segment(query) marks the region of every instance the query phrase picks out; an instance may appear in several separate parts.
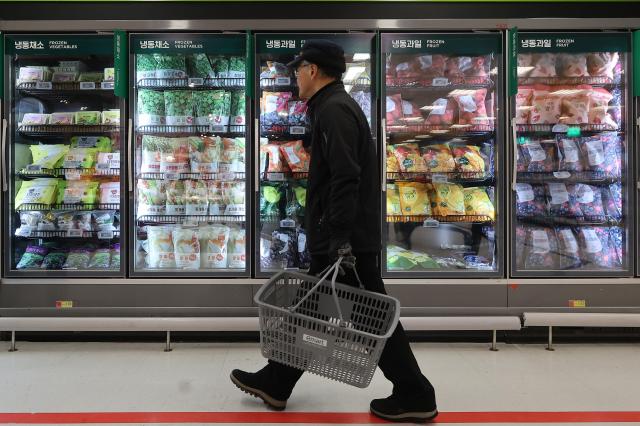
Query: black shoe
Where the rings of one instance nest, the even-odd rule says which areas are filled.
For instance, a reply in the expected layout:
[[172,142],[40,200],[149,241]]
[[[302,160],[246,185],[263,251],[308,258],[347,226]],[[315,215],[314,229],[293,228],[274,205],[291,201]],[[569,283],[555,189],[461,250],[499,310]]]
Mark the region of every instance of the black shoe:
[[396,395],[392,395],[384,399],[374,399],[370,404],[370,409],[371,413],[383,419],[395,422],[426,422],[435,418],[439,414],[435,405],[434,397],[418,400],[414,398],[403,398]]
[[261,399],[270,407],[276,410],[283,410],[286,408],[287,400],[286,398],[279,397],[274,391],[269,389],[269,383],[261,377],[260,372],[254,373],[249,373],[236,369],[232,371],[230,377],[231,381],[240,389],[246,393]]

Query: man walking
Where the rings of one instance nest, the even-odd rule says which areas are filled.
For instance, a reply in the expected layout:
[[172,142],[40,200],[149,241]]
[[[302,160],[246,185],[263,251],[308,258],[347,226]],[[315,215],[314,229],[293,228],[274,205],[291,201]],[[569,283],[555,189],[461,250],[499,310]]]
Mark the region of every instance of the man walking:
[[[356,259],[355,268],[367,290],[386,294],[378,265],[378,254],[381,248],[380,193],[376,151],[366,117],[356,102],[346,93],[341,78],[346,69],[344,51],[337,44],[324,40],[308,40],[299,55],[288,66],[295,70],[300,98],[307,99],[308,113],[311,124],[311,156],[308,180],[305,225],[308,247],[311,254],[310,275],[316,275],[337,260],[339,256]],[[379,361],[379,366],[386,378],[393,383],[393,391],[390,397],[372,400],[369,408],[374,415],[390,421],[426,421],[434,418],[437,414],[434,388],[421,372],[402,327],[400,323],[388,340]],[[261,399],[274,409],[284,409],[295,385],[304,372],[270,360],[264,368],[253,374],[235,369],[231,374],[232,382],[242,390]],[[340,281],[346,284],[356,285],[355,273],[348,269]]]

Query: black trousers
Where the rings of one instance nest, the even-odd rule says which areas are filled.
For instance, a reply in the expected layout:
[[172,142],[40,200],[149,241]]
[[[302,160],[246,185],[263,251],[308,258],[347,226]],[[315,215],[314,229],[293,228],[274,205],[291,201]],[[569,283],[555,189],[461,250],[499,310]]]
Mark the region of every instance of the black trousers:
[[[385,376],[393,385],[393,394],[406,398],[419,398],[433,394],[433,386],[421,372],[414,355],[410,347],[408,339],[400,322],[393,334],[387,341],[379,362],[379,367]],[[383,281],[380,275],[377,263],[377,255],[372,253],[353,253],[356,257],[356,270],[362,282],[367,290],[379,293],[386,294]],[[277,387],[279,396],[284,399],[288,398],[304,371],[275,362],[270,360],[268,364],[263,370]],[[332,263],[328,256],[312,256],[309,275],[317,275]],[[339,278],[340,282],[351,285],[358,285],[354,273],[347,269],[347,274]]]

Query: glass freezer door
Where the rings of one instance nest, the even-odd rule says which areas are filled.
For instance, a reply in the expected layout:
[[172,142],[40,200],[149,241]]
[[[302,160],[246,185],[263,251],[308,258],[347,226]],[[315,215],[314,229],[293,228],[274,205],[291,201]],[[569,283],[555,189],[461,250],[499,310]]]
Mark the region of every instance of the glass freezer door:
[[129,189],[133,194],[133,220],[135,224],[131,240],[134,255],[131,260],[133,275],[173,276],[247,276],[247,166],[245,161],[247,128],[246,59],[246,34],[131,34],[133,89],[131,111],[133,118],[132,150],[135,154],[134,177]]
[[383,163],[383,204],[386,208],[384,259],[385,276],[414,277],[461,277],[498,276],[502,274],[502,196],[500,184],[503,137],[498,111],[502,111],[502,39],[500,33],[466,34],[381,34],[385,81],[381,113],[385,156]]
[[9,276],[81,277],[86,276],[124,276],[124,269],[120,261],[123,248],[122,237],[125,226],[122,198],[121,164],[123,152],[121,115],[125,102],[114,95],[114,37],[105,35],[53,35],[7,35],[6,40],[6,114],[8,122],[7,139],[9,182],[4,194],[5,274]]
[[512,240],[512,270],[514,276],[632,276],[632,263],[629,253],[632,249],[633,222],[628,219],[633,175],[627,140],[629,117],[627,103],[628,53],[630,49],[630,35],[622,33],[519,33],[517,43],[517,90],[513,123],[514,137]]
[[310,258],[306,245],[306,235],[304,227],[304,214],[309,161],[309,132],[305,100],[299,98],[295,77],[286,66],[300,51],[307,39],[328,39],[342,46],[345,52],[347,67],[343,80],[346,90],[362,108],[371,125],[375,127],[375,96],[373,85],[372,63],[375,63],[374,34],[369,33],[351,34],[336,34],[290,33],[286,34],[256,34],[256,68],[259,99],[256,106],[260,116],[256,119],[256,184],[255,188],[257,201],[255,244],[257,266],[256,270],[259,277],[284,269],[308,269]]

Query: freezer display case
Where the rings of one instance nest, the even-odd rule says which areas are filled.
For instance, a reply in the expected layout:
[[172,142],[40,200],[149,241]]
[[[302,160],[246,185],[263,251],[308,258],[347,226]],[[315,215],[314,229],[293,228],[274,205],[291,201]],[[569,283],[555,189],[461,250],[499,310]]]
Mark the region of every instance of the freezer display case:
[[381,39],[384,79],[382,98],[382,130],[385,156],[382,165],[383,206],[387,209],[382,232],[386,236],[383,247],[385,276],[412,277],[462,277],[499,276],[503,274],[502,253],[503,218],[500,163],[503,153],[503,133],[498,111],[502,111],[502,39],[499,33],[448,34],[406,33],[382,33]]
[[134,34],[130,35],[132,88],[131,100],[132,130],[130,137],[132,178],[128,189],[133,195],[132,219],[135,224],[131,239],[133,255],[131,259],[132,275],[167,275],[178,272],[180,276],[247,276],[249,272],[247,260],[247,164],[245,160],[247,128],[246,57],[247,35],[213,33],[183,34]]
[[33,35],[6,35],[5,68],[5,110],[3,158],[4,168],[3,184],[4,272],[6,276],[32,277],[81,276],[122,276],[125,272],[120,260],[124,252],[123,237],[126,222],[123,211],[121,169],[123,100],[114,94],[114,37],[110,35],[69,34]]
[[309,125],[306,113],[306,100],[298,98],[298,90],[293,72],[285,67],[300,51],[306,40],[315,39],[328,39],[342,46],[345,52],[347,67],[343,80],[346,90],[362,108],[371,125],[375,127],[375,91],[373,86],[375,62],[375,35],[371,33],[332,34],[324,33],[290,33],[286,34],[256,34],[256,65],[257,83],[256,110],[260,115],[255,120],[255,163],[257,168],[255,186],[257,207],[256,212],[256,272],[259,277],[284,269],[308,269],[310,258],[307,248],[304,220],[306,191],[310,154]]
[[628,65],[631,36],[627,33],[520,33],[517,37],[517,93],[515,97],[513,121],[512,222],[512,271],[514,276],[560,276],[564,277],[621,276],[633,275],[633,226],[629,210],[632,203],[632,147],[628,140]]

